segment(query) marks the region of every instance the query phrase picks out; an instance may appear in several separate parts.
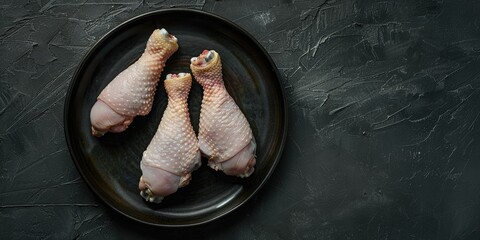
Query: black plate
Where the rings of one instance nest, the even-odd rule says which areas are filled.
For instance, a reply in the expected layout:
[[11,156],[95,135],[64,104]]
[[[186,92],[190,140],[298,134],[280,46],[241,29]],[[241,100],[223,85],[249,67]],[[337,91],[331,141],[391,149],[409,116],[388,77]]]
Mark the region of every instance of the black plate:
[[[90,50],[81,63],[75,74],[66,98],[64,119],[66,137],[71,155],[80,173],[91,188],[100,198],[117,211],[135,220],[149,224],[161,226],[190,226],[205,223],[221,217],[242,205],[258,191],[271,174],[281,155],[287,131],[286,107],[277,69],[268,54],[253,37],[232,22],[211,14],[195,10],[181,9],[172,9],[151,12],[129,20],[114,29],[105,36]],[[138,181],[141,174],[139,166],[142,154],[156,131],[166,105],[166,94],[161,81],[159,85],[151,113],[145,117],[137,117],[127,131],[119,134],[108,134],[101,138],[96,138],[91,135],[90,128],[89,113],[99,93],[114,77],[138,58],[143,51],[147,40],[154,29],[163,27],[178,38],[180,48],[168,61],[161,77],[162,81],[168,72],[189,72],[189,61],[192,56],[196,56],[205,49],[213,49],[221,54],[225,84],[228,90],[248,119],[258,144],[256,170],[253,175],[246,179],[228,177],[207,167],[204,160],[201,168],[193,173],[193,178],[189,185],[168,197],[160,205],[148,204],[139,196]],[[194,82],[189,99],[191,118],[195,130],[197,132],[202,90],[198,83]]]

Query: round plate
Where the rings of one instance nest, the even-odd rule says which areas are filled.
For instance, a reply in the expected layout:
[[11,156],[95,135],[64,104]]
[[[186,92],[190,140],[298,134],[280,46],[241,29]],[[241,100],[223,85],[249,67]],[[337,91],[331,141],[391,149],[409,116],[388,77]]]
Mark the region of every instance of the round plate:
[[[151,12],[129,20],[114,29],[99,41],[87,54],[77,69],[66,98],[64,119],[66,138],[71,155],[81,175],[94,192],[111,207],[128,217],[144,223],[161,226],[190,226],[205,223],[221,217],[242,205],[258,191],[271,174],[281,155],[286,137],[287,123],[285,102],[278,72],[273,62],[267,53],[253,37],[232,22],[211,14],[195,10],[181,9],[172,9]],[[257,162],[254,174],[245,179],[226,176],[207,167],[203,158],[201,168],[193,173],[190,184],[164,199],[161,204],[146,203],[139,194],[138,183],[141,173],[139,165],[142,155],[156,131],[167,102],[166,93],[162,83],[167,73],[189,72],[190,58],[201,53],[205,49],[214,49],[221,55],[226,88],[247,117],[257,142]],[[108,133],[100,138],[93,137],[90,130],[90,110],[102,89],[119,73],[138,59],[145,47],[147,39],[155,28],[164,28],[178,38],[179,49],[167,62],[159,83],[152,110],[148,116],[136,117],[130,127],[123,133]],[[197,133],[202,92],[202,87],[194,81],[189,98],[189,106],[192,124]]]

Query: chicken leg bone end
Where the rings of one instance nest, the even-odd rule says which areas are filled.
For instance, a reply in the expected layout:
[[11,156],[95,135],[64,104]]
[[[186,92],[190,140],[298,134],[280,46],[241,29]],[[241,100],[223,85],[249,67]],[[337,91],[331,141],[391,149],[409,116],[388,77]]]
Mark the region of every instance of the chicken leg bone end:
[[163,197],[171,194],[177,191],[180,186],[181,181],[181,177],[169,172],[162,169],[146,165],[141,161],[141,167],[143,174],[140,179],[139,184],[139,188],[141,191],[140,195],[147,201],[150,202],[159,203]]

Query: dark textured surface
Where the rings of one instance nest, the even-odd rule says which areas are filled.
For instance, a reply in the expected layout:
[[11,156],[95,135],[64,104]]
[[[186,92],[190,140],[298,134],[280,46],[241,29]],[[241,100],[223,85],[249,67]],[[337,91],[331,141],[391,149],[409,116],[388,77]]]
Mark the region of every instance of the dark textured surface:
[[[478,120],[480,112],[480,2],[476,0],[421,1],[409,0],[398,1],[350,0],[324,1],[162,1],[158,4],[151,1],[16,1],[7,0],[0,3],[0,239],[153,239],[157,238],[262,239],[480,239],[480,124]],[[218,14],[237,23],[255,36],[271,55],[282,73],[284,86],[289,104],[289,134],[283,158],[266,186],[240,210],[213,224],[184,230],[146,227],[126,219],[109,208],[94,196],[80,177],[70,158],[63,133],[63,106],[65,94],[74,70],[85,53],[100,37],[123,21],[145,12],[165,7],[191,7]]]

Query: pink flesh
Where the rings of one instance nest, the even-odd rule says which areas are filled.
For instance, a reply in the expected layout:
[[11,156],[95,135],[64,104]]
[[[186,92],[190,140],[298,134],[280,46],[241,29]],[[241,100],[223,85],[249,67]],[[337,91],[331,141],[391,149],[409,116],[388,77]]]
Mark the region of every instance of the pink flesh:
[[108,131],[117,132],[124,131],[132,121],[133,117],[129,117],[120,115],[110,108],[107,104],[100,100],[98,100],[91,109],[90,118],[92,126],[94,126],[94,131],[97,132],[93,134],[97,136],[102,134]]
[[196,60],[195,65],[202,66],[208,65],[207,64],[206,60],[205,62],[204,60],[207,55],[209,52],[209,50],[203,50],[203,51],[197,58],[197,62]]
[[181,177],[169,172],[162,169],[150,166],[146,166],[142,161],[140,166],[143,174],[142,179],[139,183],[139,190],[146,190],[148,183],[148,188],[153,191],[156,195],[161,196],[166,196],[176,192],[180,184]]
[[255,152],[256,145],[253,141],[243,149],[232,158],[224,162],[220,163],[220,167],[227,175],[231,175],[236,176],[244,174],[247,176],[251,174],[254,170],[254,166],[256,162],[255,155],[251,154]]

